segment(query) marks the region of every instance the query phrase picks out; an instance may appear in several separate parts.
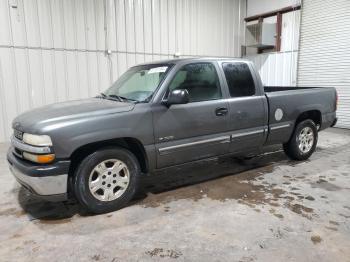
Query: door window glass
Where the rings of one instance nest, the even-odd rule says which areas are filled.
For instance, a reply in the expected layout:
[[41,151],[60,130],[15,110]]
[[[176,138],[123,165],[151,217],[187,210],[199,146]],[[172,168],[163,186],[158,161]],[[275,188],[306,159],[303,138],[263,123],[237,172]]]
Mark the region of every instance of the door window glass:
[[175,76],[170,85],[169,90],[171,91],[179,89],[185,89],[189,92],[190,102],[196,102],[212,100],[220,99],[222,97],[221,90],[217,73],[214,65],[210,63],[197,63],[195,64],[190,64],[186,65],[177,72]]

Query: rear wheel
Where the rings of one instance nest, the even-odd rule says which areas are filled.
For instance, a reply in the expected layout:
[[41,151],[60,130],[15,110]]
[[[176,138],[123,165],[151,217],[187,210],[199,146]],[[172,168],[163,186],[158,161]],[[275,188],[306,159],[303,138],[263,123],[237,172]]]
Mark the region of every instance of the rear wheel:
[[80,204],[92,213],[104,213],[119,209],[125,206],[132,198],[135,194],[137,188],[138,176],[140,172],[140,168],[136,157],[128,150],[121,148],[109,148],[99,150],[86,157],[80,164],[76,171],[74,179],[74,189],[75,195]]
[[312,120],[306,120],[299,123],[296,127],[289,142],[283,145],[284,150],[287,156],[288,156],[292,159],[297,160],[306,160],[312,155],[316,148],[318,136],[317,128],[315,124]]

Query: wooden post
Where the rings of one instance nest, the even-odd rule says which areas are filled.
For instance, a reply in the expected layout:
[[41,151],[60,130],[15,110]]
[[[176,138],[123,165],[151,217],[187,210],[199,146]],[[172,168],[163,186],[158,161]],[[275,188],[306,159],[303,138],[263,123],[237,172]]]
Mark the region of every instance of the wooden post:
[[280,52],[281,48],[281,42],[282,26],[282,13],[278,12],[280,13],[277,13],[277,17],[276,32],[276,51],[279,52]]

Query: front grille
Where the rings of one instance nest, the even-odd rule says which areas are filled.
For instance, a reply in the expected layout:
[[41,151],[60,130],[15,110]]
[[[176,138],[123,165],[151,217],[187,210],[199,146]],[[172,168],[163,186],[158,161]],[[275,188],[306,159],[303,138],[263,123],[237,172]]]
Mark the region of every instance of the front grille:
[[22,141],[23,137],[23,132],[18,130],[14,129],[14,137],[17,138],[17,139]]

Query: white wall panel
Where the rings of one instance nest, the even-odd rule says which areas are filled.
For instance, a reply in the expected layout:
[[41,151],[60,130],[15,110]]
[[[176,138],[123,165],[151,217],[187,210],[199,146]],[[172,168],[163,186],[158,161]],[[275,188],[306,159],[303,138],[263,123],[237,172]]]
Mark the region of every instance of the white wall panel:
[[34,102],[30,99],[27,98],[31,97],[31,76],[28,70],[28,50],[22,49],[13,49],[14,55],[14,61],[16,65],[16,69],[15,76],[17,80],[17,86],[20,87],[20,92],[18,93],[18,97],[17,102],[18,100],[19,111],[22,112],[32,108],[32,103]]
[[282,24],[281,45],[281,51],[284,52],[294,51],[299,49],[299,45],[300,25],[300,14],[301,14],[300,10],[297,10],[297,11],[286,13],[282,15]]
[[[45,102],[45,96],[43,78],[43,70],[42,59],[41,50],[35,49],[29,49],[27,54],[28,56],[30,75],[31,95],[32,103],[33,107],[38,107],[44,104]],[[17,80],[20,76],[18,74],[16,78]]]
[[[101,1],[95,0],[94,3],[94,9],[96,29],[96,33],[95,37],[97,45],[96,49],[101,50],[105,50],[105,44],[106,40],[105,35],[105,28],[104,30],[105,25],[104,6],[106,3],[105,1]],[[69,0],[71,1],[73,0]]]
[[350,128],[350,50],[349,46],[350,40],[350,1],[346,0],[325,1],[317,0],[305,0],[303,3],[301,33],[298,78],[298,84],[308,86],[332,86],[336,88],[339,96],[339,104],[337,114],[339,120],[337,126],[339,127]]
[[[115,7],[116,27],[117,48],[118,51],[126,51],[126,27],[125,20],[126,22],[125,15],[125,5],[124,0],[115,0]],[[149,0],[147,2],[149,3],[153,0]],[[147,25],[151,27],[152,29],[152,25]],[[151,15],[151,10],[150,13]]]
[[60,0],[53,0],[51,1],[50,2],[51,6],[50,10],[51,18],[52,33],[53,43],[53,48],[64,48],[65,44],[64,34],[65,35],[63,24],[64,26],[64,19],[62,15],[63,11],[63,2]]
[[152,0],[143,0],[143,15],[144,21],[143,19],[144,24],[143,29],[144,27],[144,44],[145,52],[150,54],[151,53],[153,52],[153,41],[152,43],[153,37],[153,30],[152,23],[153,19],[152,14]]
[[0,128],[5,130],[5,137],[2,138],[3,140],[8,139],[9,133],[9,129],[10,131],[9,125],[14,117],[19,113],[20,113],[19,109],[18,98],[18,93],[17,88],[18,90],[17,76],[17,72],[15,64],[14,53],[13,49],[0,49],[1,65],[0,67],[2,71],[0,75],[2,78],[0,81],[2,89],[1,96],[2,94],[1,100],[4,116],[3,114],[4,123],[0,123],[6,126]]
[[[125,3],[125,21],[127,30],[126,39],[126,48],[127,52],[134,53],[135,51],[135,41],[136,43],[135,34],[135,26],[134,5],[134,1],[124,1]],[[133,60],[135,59],[132,59],[129,61]]]
[[23,1],[22,0],[18,0],[16,6],[11,6],[10,8],[8,4],[6,0],[0,0],[7,3],[4,7],[9,14],[10,23],[11,39],[12,39],[11,44],[14,44],[20,46],[26,46],[27,44],[27,34],[26,30],[25,17]]
[[252,60],[259,71],[262,81],[264,85],[273,86],[296,86],[296,75],[297,69],[298,51],[292,52],[269,53],[252,56],[248,56],[247,59]]
[[8,129],[10,129],[6,125],[9,121],[7,118],[7,111],[5,102],[5,98],[4,81],[2,74],[3,72],[1,62],[0,64],[0,124],[1,122],[0,129],[0,137],[3,141],[6,140],[7,140]]
[[245,13],[245,0],[72,0],[18,0],[14,1],[0,0],[0,142],[8,140],[11,132],[11,121],[17,115],[26,110],[51,103],[94,96],[105,89],[132,65],[145,62],[172,58],[175,53],[180,53],[183,57],[196,56],[222,56],[239,57],[242,42],[243,20]]
[[106,13],[105,21],[105,25],[108,29],[106,32],[106,49],[112,50],[116,50],[117,48],[117,32],[116,25],[117,27],[116,21],[116,17],[114,0],[106,0],[105,9],[105,15]]
[[174,54],[176,51],[177,50],[176,45],[176,0],[168,0],[168,31],[169,37],[168,42],[169,40],[169,54]]
[[70,49],[75,49],[76,47],[76,35],[77,33],[75,19],[75,1],[65,0],[61,0],[63,4],[63,21],[64,27],[63,29],[65,33],[65,48]]
[[[143,14],[143,0],[134,0],[134,7],[135,35],[135,39],[136,47],[135,45],[136,52],[143,53],[144,51],[144,29],[143,25],[144,21]],[[139,59],[135,59],[138,61],[139,61]]]
[[51,6],[49,1],[43,0],[37,0],[38,5],[37,6],[38,20],[39,18],[38,25],[39,23],[40,41],[41,46],[46,47],[52,47],[53,45],[53,37],[54,31],[52,30],[51,15]]
[[8,1],[6,0],[0,0],[0,45],[10,45],[12,41],[11,38],[11,25],[10,27],[11,21],[9,15]]
[[[276,86],[276,85],[285,86],[297,86],[297,67],[299,43],[300,23],[300,10],[290,12],[283,14],[282,19],[281,52],[275,52],[251,55],[248,55],[248,59],[254,62],[260,73],[262,80],[265,85]],[[275,10],[292,5],[300,4],[300,0],[285,0],[281,1],[271,0],[248,0],[248,16],[255,15]],[[265,22],[269,22],[276,23],[276,16],[264,19]]]
[[74,23],[75,21],[76,33],[75,37],[76,39],[76,48],[82,50],[86,49],[86,36],[85,29],[86,19],[86,15],[84,11],[85,6],[84,4],[84,0],[75,0],[75,11],[76,9]]
[[38,6],[37,5],[32,3],[32,1],[27,1],[23,0],[24,14],[24,22],[23,26],[25,27],[27,42],[26,44],[29,46],[36,47],[40,47],[41,45],[40,37],[41,38],[39,22],[38,10]]

